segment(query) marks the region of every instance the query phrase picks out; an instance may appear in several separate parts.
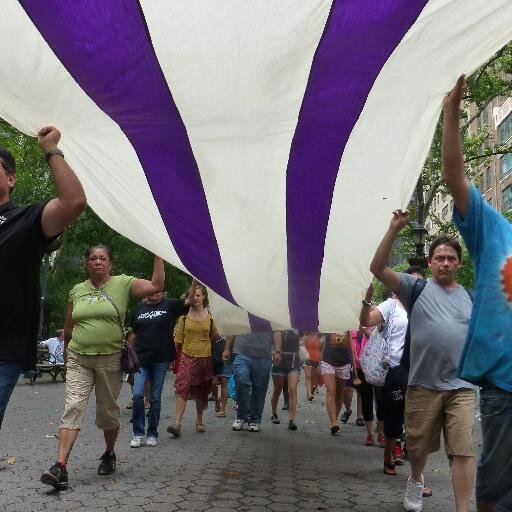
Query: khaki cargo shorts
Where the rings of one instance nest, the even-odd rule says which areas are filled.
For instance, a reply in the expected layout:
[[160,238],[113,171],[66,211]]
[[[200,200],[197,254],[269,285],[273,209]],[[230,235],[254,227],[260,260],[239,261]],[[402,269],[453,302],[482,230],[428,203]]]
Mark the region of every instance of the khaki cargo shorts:
[[442,430],[445,444],[445,450],[448,456],[474,456],[472,439],[475,419],[475,392],[470,389],[460,389],[445,391],[432,390],[420,387],[408,387],[405,402],[405,423],[407,446],[409,454],[414,457],[421,457],[440,450],[440,436]]
[[80,430],[88,401],[94,387],[96,398],[96,426],[103,430],[111,430],[119,427],[120,408],[117,402],[123,382],[120,367],[121,352],[104,355],[81,355],[68,350],[68,354],[66,378],[66,393],[64,413],[61,420],[60,428],[75,429]]

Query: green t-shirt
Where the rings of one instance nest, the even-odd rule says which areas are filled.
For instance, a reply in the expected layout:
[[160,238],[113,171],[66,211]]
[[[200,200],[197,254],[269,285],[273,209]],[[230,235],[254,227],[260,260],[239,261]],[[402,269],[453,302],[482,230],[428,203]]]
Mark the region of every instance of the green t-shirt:
[[[68,347],[71,351],[85,355],[120,353],[123,339],[116,311],[112,304],[102,294],[99,289],[94,288],[88,281],[76,285],[70,290],[69,298],[72,308],[72,316],[74,323],[71,340]],[[124,324],[124,317],[130,297],[130,290],[134,277],[125,275],[111,276],[109,281],[104,285],[103,290],[111,298],[118,308]]]

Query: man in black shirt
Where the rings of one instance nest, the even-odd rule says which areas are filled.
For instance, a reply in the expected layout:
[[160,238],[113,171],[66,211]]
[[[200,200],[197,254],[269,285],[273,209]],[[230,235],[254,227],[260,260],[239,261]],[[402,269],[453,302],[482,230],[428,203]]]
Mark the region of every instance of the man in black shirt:
[[64,159],[64,155],[57,147],[61,134],[55,127],[49,126],[40,130],[38,134],[38,142],[51,169],[58,196],[50,201],[30,205],[16,206],[10,198],[16,179],[16,164],[11,152],[0,147],[0,281],[3,293],[0,293],[0,428],[8,401],[21,371],[33,369],[35,365],[37,347],[36,342],[40,310],[40,284],[39,277],[41,258],[48,244],[76,219],[86,204],[86,197],[79,180]]
[[178,318],[187,313],[189,305],[195,295],[195,280],[186,299],[165,299],[162,292],[154,294],[138,304],[133,316],[132,326],[133,332],[129,339],[133,344],[141,365],[140,371],[134,374],[132,423],[133,427],[133,437],[129,446],[135,448],[140,447],[143,443],[145,431],[144,397],[144,388],[147,380],[150,384],[151,392],[146,445],[156,447],[161,406],[161,395],[167,370],[170,364],[176,360],[176,352],[173,336],[174,327]]

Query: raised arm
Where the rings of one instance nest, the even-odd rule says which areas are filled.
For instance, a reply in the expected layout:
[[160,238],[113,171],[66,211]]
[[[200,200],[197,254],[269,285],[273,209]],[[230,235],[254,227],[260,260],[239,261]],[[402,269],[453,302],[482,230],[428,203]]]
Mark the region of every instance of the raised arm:
[[151,280],[139,279],[135,279],[132,284],[130,291],[131,298],[142,298],[162,291],[164,286],[164,279],[165,275],[163,262],[162,258],[155,255],[154,260],[153,274]]
[[185,305],[188,306],[192,303],[195,297],[197,282],[194,277],[193,281],[192,279],[192,284],[188,294],[185,300]]
[[43,232],[48,238],[58,235],[72,223],[84,209],[86,205],[86,197],[81,184],[74,172],[67,163],[57,147],[61,134],[54,126],[48,126],[40,130],[38,134],[38,143],[47,157],[57,191],[57,197],[48,202],[43,211],[41,219],[41,224]]
[[388,229],[376,251],[370,266],[370,271],[386,286],[396,293],[399,293],[400,283],[399,274],[387,265],[391,252],[393,243],[401,229],[409,222],[409,212],[398,209],[393,212],[393,216]]
[[467,208],[470,191],[470,183],[464,173],[464,160],[461,142],[460,129],[460,106],[465,80],[464,74],[458,79],[454,88],[445,98],[443,103],[444,107],[443,132],[442,145],[443,173],[443,177],[459,212],[464,218]]
[[364,297],[362,306],[359,318],[360,325],[364,327],[372,327],[381,323],[384,321],[382,315],[379,310],[371,305],[374,291],[372,285],[370,284]]

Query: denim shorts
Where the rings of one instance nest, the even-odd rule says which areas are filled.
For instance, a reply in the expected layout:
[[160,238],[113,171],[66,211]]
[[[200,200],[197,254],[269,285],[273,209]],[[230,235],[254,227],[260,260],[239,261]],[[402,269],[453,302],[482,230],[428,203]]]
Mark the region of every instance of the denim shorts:
[[512,487],[511,483],[512,465],[512,393],[487,384],[481,391],[480,407],[482,431],[482,450],[477,469],[476,498],[478,503],[484,503],[494,508],[496,512],[512,512]]
[[231,363],[224,363],[221,368],[220,368],[218,373],[214,373],[216,377],[223,377],[227,378],[231,377],[231,376],[233,372],[233,364]]
[[301,370],[301,366],[299,365],[295,365],[294,367],[290,368],[286,368],[278,366],[272,366],[272,375],[278,377],[286,377],[288,374],[293,373],[300,374]]

